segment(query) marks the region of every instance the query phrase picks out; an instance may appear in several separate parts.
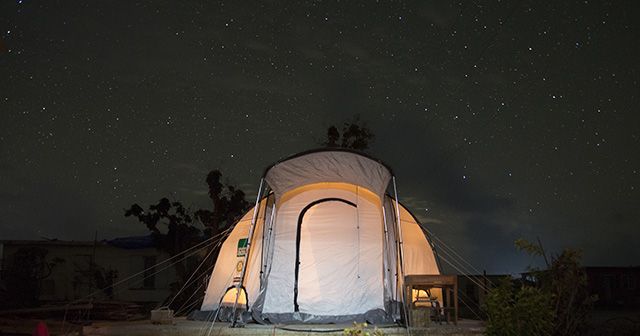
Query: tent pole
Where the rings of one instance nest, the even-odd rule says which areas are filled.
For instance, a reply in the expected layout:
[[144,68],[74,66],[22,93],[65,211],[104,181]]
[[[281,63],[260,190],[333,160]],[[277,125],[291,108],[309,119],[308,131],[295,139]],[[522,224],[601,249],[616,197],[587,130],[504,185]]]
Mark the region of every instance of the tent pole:
[[[383,225],[384,238],[383,243],[383,279],[388,279],[388,283],[390,284],[393,282],[388,278],[389,274],[390,264],[390,257],[388,240],[389,238],[388,233],[385,200],[383,199],[382,203]],[[389,288],[389,292],[390,302],[393,303],[394,294],[391,288]],[[392,318],[393,316],[393,305],[390,311]],[[397,280],[395,288],[396,287],[395,291],[397,292]],[[387,289],[385,287],[385,292]]]
[[396,223],[398,231],[399,252],[400,258],[399,258],[402,287],[402,292],[401,290],[402,298],[401,300],[403,308],[403,313],[408,329],[410,326],[410,322],[408,318],[406,297],[407,293],[405,286],[404,260],[401,223],[398,196],[397,191],[397,186],[395,176],[392,177],[393,182],[395,198],[396,216]]
[[[263,237],[267,236],[263,240],[263,256],[261,265],[260,276],[260,281],[261,291],[265,280],[268,259],[271,252],[270,246],[272,237],[274,220],[276,207],[275,206],[275,195],[272,195],[274,199],[272,206],[272,211],[269,220],[268,234],[266,231],[267,228],[263,225]],[[265,206],[265,213],[268,206],[268,202],[269,198],[268,197]],[[265,224],[266,222],[266,212],[265,214]]]
[[[258,210],[260,200],[260,196],[262,189],[264,178],[261,178],[260,184],[256,199],[256,203],[254,207],[254,211],[249,231],[249,234],[247,242],[247,246],[243,261],[242,269],[240,279],[236,285],[236,298],[233,307],[231,327],[235,327],[236,321],[236,311],[240,294],[240,289],[242,286],[246,273],[247,263],[250,252],[251,244],[255,228],[255,226]],[[248,308],[248,301],[247,303],[247,310]]]
[[[395,245],[396,230],[390,231],[389,222],[393,223],[394,219],[393,204],[391,200],[388,201],[390,210],[389,215],[391,219],[387,220],[387,204],[384,204],[382,208],[383,212],[385,241],[384,244],[385,261],[387,264],[385,270],[385,275],[390,275],[389,282],[394,284],[394,288],[390,290],[391,303],[398,299],[398,263],[397,265],[398,258],[397,249]],[[395,319],[396,306],[392,306],[391,312],[395,322]],[[394,268],[393,274],[389,274],[392,265],[396,266]],[[394,242],[392,251],[392,241]],[[393,232],[393,237],[390,236]]]

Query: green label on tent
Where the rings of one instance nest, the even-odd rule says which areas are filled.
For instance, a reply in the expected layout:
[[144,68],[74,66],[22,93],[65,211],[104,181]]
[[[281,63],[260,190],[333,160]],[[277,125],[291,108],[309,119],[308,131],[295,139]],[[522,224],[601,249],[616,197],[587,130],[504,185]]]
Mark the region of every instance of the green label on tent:
[[248,240],[247,238],[243,238],[238,240],[237,257],[244,257],[246,254],[248,242]]

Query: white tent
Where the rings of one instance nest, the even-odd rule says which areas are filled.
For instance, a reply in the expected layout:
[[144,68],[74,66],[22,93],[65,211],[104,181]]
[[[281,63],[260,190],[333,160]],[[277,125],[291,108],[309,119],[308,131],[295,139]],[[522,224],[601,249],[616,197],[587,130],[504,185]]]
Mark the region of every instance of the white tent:
[[368,321],[374,323],[393,322],[400,318],[403,296],[403,274],[440,274],[433,250],[417,221],[409,212],[385,193],[393,174],[390,169],[379,161],[353,151],[331,149],[303,153],[278,162],[266,170],[264,179],[272,191],[258,202],[235,226],[223,244],[209,282],[201,309],[200,317],[209,312],[209,320],[217,312],[218,317],[235,315],[233,307],[240,308],[257,321],[276,323],[339,323],[353,321]]

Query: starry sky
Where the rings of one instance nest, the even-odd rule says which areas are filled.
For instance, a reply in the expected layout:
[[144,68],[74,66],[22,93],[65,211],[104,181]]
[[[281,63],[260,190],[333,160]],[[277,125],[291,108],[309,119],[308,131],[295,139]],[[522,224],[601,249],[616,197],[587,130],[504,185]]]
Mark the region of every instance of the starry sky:
[[436,244],[449,247],[476,269],[494,273],[519,272],[535,261],[513,247],[513,240],[538,238],[553,253],[567,247],[583,247],[586,266],[639,266],[640,164],[639,62],[640,4],[636,1],[302,1],[83,1],[7,0],[0,4],[0,239],[36,239],[91,240],[148,234],[144,226],[122,212],[135,202],[145,206],[167,196],[194,209],[210,207],[204,180],[209,170],[220,169],[225,179],[245,190],[253,203],[262,173],[268,165],[292,154],[317,147],[331,124],[342,125],[359,115],[377,137],[368,152],[394,168],[400,199],[435,236]]

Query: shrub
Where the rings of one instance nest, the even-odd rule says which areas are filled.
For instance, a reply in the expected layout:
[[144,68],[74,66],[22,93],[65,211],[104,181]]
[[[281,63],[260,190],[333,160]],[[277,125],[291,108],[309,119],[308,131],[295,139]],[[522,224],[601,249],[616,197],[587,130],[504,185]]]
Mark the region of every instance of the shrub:
[[499,286],[493,289],[485,298],[485,309],[488,315],[488,319],[485,333],[488,335],[545,335],[549,334],[552,328],[555,315],[551,307],[551,301],[546,293],[537,287],[526,285],[521,281],[520,287],[515,286],[510,277],[505,277]]
[[[370,332],[364,332],[362,328],[367,327],[367,322],[359,324],[357,322],[353,322],[354,326],[355,327],[351,328],[344,329],[343,336],[370,336]],[[377,327],[374,327],[374,332],[372,333],[376,336],[382,336],[384,335],[382,331],[377,329]]]
[[540,256],[544,258],[546,269],[527,267],[527,273],[524,279],[520,279],[520,288],[514,288],[512,281],[508,278],[503,281],[499,287],[493,289],[486,298],[484,308],[488,317],[487,327],[485,333],[491,335],[580,335],[586,332],[586,320],[592,309],[597,297],[588,295],[586,275],[579,261],[581,257],[582,249],[566,249],[560,254],[547,254],[539,240],[537,244],[533,244],[521,239],[515,242],[515,246],[520,250],[525,250],[528,254]]

